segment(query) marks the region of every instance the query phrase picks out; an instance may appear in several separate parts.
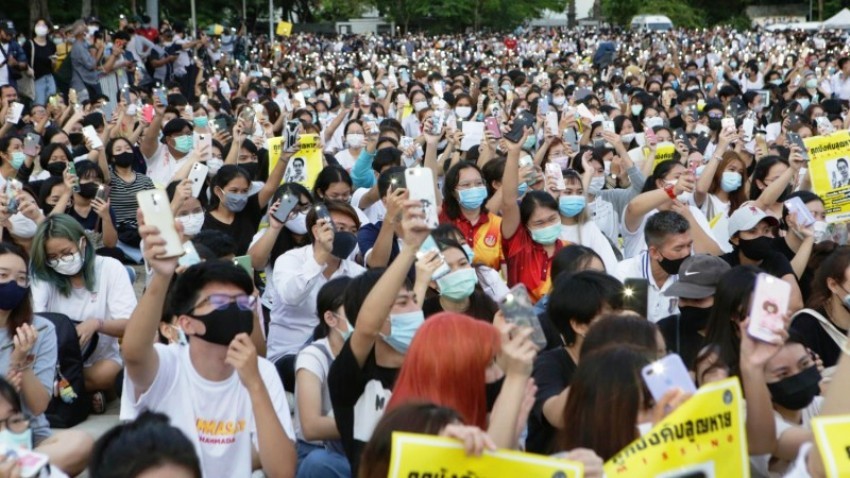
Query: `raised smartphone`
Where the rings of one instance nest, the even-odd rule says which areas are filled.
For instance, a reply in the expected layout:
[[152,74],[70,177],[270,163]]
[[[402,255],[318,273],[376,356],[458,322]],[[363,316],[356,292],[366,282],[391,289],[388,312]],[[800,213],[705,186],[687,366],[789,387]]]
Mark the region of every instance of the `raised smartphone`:
[[299,200],[297,194],[294,194],[289,191],[285,191],[280,198],[280,204],[275,212],[274,211],[273,217],[281,223],[285,223],[289,218],[292,212],[298,204]]
[[522,327],[531,327],[533,332],[530,338],[537,348],[541,350],[545,347],[547,343],[546,338],[539,320],[534,311],[533,305],[527,290],[524,284],[518,284],[512,288],[498,304],[507,323],[513,324]]
[[697,391],[693,381],[690,376],[687,368],[679,355],[675,354],[670,354],[646,366],[642,370],[642,376],[647,388],[655,401],[657,402],[670,390],[674,388],[681,388],[684,392],[693,394]]
[[161,235],[166,242],[166,253],[159,258],[165,258],[178,257],[184,254],[183,246],[176,228],[168,197],[164,190],[154,189],[150,190],[141,191],[137,193],[137,201],[143,213],[146,224],[156,226],[159,230]]
[[434,185],[433,173],[430,168],[420,167],[413,167],[405,170],[405,182],[408,190],[410,199],[420,201],[425,215],[425,221],[429,228],[436,228],[439,224],[437,206]]
[[792,286],[783,280],[765,273],[757,274],[749,315],[749,322],[747,330],[750,336],[759,340],[770,343],[782,343],[782,338],[777,332],[785,327],[784,317],[788,310]]
[[417,260],[422,260],[425,255],[432,251],[437,251],[438,254],[442,263],[435,271],[432,276],[432,280],[438,280],[450,272],[450,268],[446,263],[444,258],[440,251],[436,242],[430,234],[420,247],[416,254]]
[[649,283],[647,279],[639,278],[628,278],[624,280],[623,299],[623,308],[637,313],[642,317],[646,318],[648,314],[648,301]]
[[188,176],[191,183],[193,197],[198,198],[204,185],[210,168],[203,163],[197,162],[192,167]]

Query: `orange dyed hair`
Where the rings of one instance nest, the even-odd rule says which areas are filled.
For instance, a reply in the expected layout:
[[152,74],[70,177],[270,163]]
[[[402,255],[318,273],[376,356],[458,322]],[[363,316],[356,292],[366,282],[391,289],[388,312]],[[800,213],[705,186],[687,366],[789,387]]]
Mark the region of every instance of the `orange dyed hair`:
[[430,402],[456,410],[466,423],[487,429],[486,406],[485,372],[500,349],[500,334],[493,325],[462,314],[443,312],[428,318],[415,334],[395,384],[387,410],[408,402]]

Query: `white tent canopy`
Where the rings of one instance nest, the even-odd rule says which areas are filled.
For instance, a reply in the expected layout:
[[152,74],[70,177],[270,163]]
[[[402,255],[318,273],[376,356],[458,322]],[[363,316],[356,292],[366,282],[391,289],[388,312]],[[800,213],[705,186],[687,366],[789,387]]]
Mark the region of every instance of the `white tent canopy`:
[[846,29],[850,28],[850,9],[844,8],[832,17],[823,22],[823,26],[826,28]]

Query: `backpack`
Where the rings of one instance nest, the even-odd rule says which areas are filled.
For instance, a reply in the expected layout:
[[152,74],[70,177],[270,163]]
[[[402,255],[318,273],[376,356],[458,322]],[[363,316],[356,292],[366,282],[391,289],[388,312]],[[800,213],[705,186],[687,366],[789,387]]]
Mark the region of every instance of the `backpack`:
[[94,334],[84,350],[81,350],[74,322],[66,315],[57,313],[41,312],[38,315],[52,322],[54,326],[57,340],[57,362],[54,383],[54,392],[45,414],[52,428],[69,428],[83,422],[89,415],[91,411],[91,398],[86,391],[83,370],[85,360],[92,355],[96,348],[99,336]]

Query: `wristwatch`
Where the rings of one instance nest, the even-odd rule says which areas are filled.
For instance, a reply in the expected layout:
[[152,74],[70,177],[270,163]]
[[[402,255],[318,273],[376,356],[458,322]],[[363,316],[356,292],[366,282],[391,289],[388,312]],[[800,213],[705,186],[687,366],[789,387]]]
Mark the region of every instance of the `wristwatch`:
[[663,189],[667,194],[670,199],[674,200],[678,197],[677,196],[675,192],[675,185],[673,184],[666,184]]

